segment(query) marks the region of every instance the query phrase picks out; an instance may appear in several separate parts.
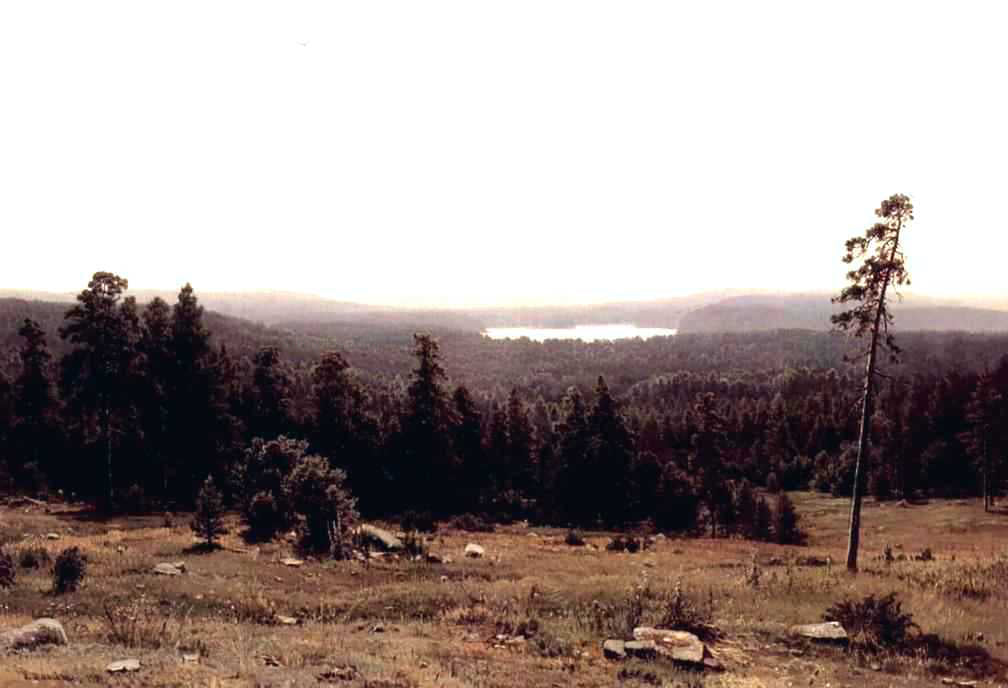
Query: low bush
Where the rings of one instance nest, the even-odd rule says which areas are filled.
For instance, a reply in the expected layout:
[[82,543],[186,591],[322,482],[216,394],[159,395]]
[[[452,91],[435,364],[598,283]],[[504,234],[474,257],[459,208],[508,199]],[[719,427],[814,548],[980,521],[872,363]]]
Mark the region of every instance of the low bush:
[[494,525],[476,514],[463,514],[453,518],[450,522],[451,527],[455,529],[470,532],[482,532],[487,533],[494,532]]
[[920,629],[914,622],[910,613],[904,612],[895,592],[878,597],[871,594],[859,601],[847,598],[831,606],[823,615],[824,621],[837,621],[847,632],[851,645],[868,651],[897,650],[906,648],[911,640],[911,631]]
[[80,551],[78,547],[72,547],[63,550],[56,558],[53,568],[53,591],[60,594],[76,591],[86,575],[86,558]]
[[21,568],[30,569],[37,569],[50,564],[52,560],[48,550],[40,546],[35,545],[21,550],[19,554],[19,564]]
[[642,547],[642,541],[632,536],[624,535],[618,535],[606,545],[607,551],[637,553]]

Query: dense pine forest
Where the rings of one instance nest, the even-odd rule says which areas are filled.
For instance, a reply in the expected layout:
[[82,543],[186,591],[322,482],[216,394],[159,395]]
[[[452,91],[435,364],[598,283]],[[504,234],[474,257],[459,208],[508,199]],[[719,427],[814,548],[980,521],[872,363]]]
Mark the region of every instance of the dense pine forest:
[[[362,513],[381,516],[423,511],[439,517],[473,513],[495,520],[523,519],[560,525],[621,527],[647,520],[660,529],[765,537],[770,532],[765,494],[808,487],[842,496],[851,493],[863,370],[845,359],[853,344],[839,333],[805,330],[698,334],[609,342],[494,340],[470,331],[443,328],[427,335],[389,327],[332,330],[332,324],[277,329],[205,311],[189,284],[171,304],[158,297],[142,305],[129,295],[125,278],[98,272],[73,305],[6,299],[0,307],[0,489],[38,495],[57,493],[93,500],[103,508],[133,510],[191,508],[207,476],[251,519],[283,521],[286,479],[304,457],[316,455],[344,478]],[[902,362],[883,369],[873,427],[867,491],[880,499],[979,494],[986,487],[996,495],[1008,446],[1008,334],[901,332]]]

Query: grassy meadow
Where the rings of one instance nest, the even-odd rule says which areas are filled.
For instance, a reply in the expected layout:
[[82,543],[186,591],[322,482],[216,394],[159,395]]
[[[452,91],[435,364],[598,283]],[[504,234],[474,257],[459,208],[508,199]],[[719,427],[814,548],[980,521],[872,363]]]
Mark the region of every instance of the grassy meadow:
[[[297,553],[288,541],[249,545],[241,539],[237,518],[229,518],[223,549],[206,554],[197,549],[185,515],[99,519],[72,505],[0,507],[0,541],[17,562],[29,548],[44,548],[53,559],[61,549],[77,545],[87,557],[87,574],[78,592],[55,595],[49,565],[18,569],[15,586],[0,592],[0,631],[46,615],[62,621],[70,643],[0,656],[0,686],[344,686],[348,688],[593,686],[921,686],[956,680],[961,685],[1008,685],[1004,662],[1008,662],[1008,514],[984,514],[980,500],[940,501],[911,505],[867,501],[863,519],[862,572],[853,578],[843,570],[848,501],[810,493],[792,493],[809,543],[802,547],[719,539],[657,538],[648,550],[632,554],[605,551],[610,533],[582,533],[587,546],[565,545],[566,530],[510,525],[491,533],[468,533],[444,525],[426,542],[430,552],[452,560],[444,564],[389,557],[340,562],[307,558],[299,568],[280,561]],[[842,598],[896,592],[923,632],[938,635],[945,656],[921,652],[869,654],[813,644],[789,636],[791,624],[819,622],[825,609]],[[610,662],[601,653],[603,639],[626,636],[634,625],[660,623],[676,588],[712,622],[708,645],[725,671],[698,673],[657,661]],[[151,573],[156,563],[185,561],[186,574],[168,577]],[[135,673],[108,674],[109,662],[136,657],[142,667]],[[466,559],[462,551],[470,541],[486,548],[484,559]]]

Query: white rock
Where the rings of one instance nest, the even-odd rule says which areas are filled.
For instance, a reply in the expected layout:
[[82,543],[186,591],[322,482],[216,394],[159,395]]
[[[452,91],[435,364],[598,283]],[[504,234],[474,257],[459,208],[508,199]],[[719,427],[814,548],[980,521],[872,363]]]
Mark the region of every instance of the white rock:
[[153,569],[153,573],[158,575],[173,576],[177,576],[182,575],[184,568],[181,569],[172,563],[163,562],[157,564]]
[[291,567],[299,567],[304,564],[303,560],[289,557],[281,559],[281,563],[286,566]]
[[126,659],[112,662],[105,668],[109,673],[130,672],[134,672],[140,670],[140,663],[138,659]]
[[466,557],[475,558],[481,558],[485,555],[485,551],[483,547],[474,543],[470,543],[465,546],[464,553]]

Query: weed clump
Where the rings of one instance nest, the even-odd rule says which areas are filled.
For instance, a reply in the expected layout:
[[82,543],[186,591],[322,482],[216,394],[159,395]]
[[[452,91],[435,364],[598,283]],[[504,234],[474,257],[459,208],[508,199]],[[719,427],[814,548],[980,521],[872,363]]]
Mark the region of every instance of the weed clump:
[[911,631],[916,630],[919,634],[920,628],[913,620],[910,613],[904,612],[895,592],[878,597],[872,594],[859,601],[847,598],[832,605],[823,615],[823,620],[839,622],[847,632],[852,645],[868,651],[897,650],[906,648],[911,640]]
[[455,517],[450,523],[454,529],[470,532],[478,532],[487,533],[494,532],[494,525],[476,514],[467,513]]
[[632,536],[618,535],[606,545],[607,551],[636,553],[642,549],[642,541]]
[[78,547],[72,547],[63,550],[56,558],[53,568],[53,590],[58,594],[76,591],[85,577],[86,571],[86,558],[80,551]]

